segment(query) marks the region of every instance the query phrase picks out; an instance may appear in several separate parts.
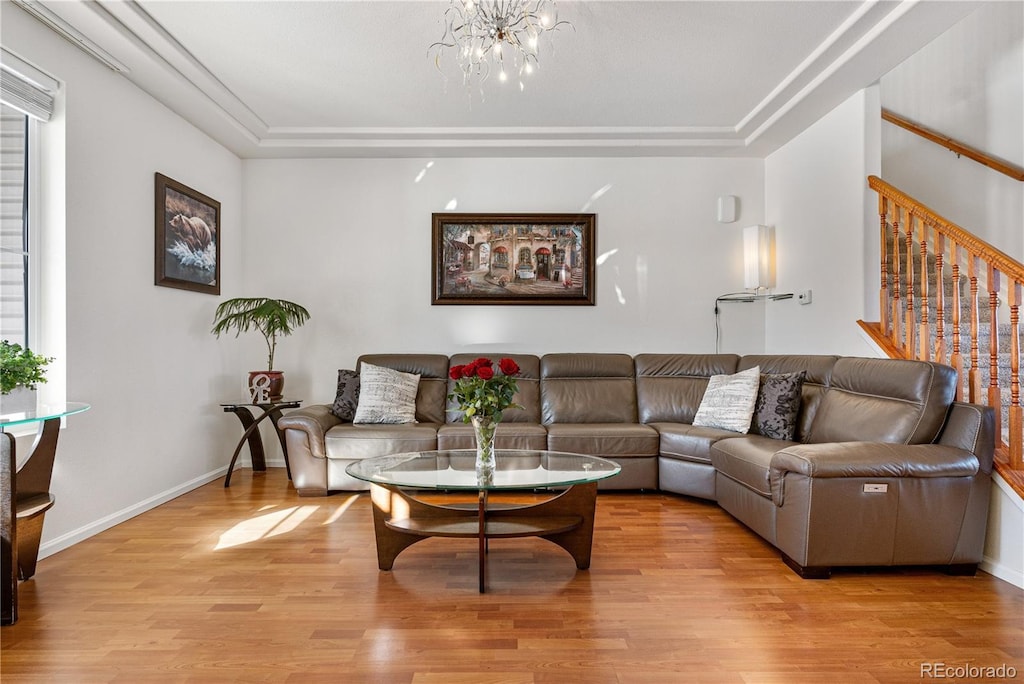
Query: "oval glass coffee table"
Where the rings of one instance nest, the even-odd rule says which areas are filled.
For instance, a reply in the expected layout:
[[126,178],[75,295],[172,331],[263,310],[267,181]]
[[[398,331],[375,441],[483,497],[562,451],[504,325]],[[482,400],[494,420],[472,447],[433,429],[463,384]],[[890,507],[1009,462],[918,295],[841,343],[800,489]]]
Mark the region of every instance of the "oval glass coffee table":
[[[350,464],[345,470],[351,477],[370,482],[379,569],[390,570],[401,551],[419,541],[432,537],[477,538],[479,547],[479,592],[484,593],[486,584],[486,559],[488,540],[519,537],[540,537],[560,546],[572,556],[580,570],[590,567],[594,519],[598,481],[616,475],[621,467],[612,461],[597,457],[562,452],[523,450],[496,450],[493,476],[479,477],[475,469],[475,450],[413,452],[370,458]],[[488,494],[499,491],[543,489],[558,488],[550,499],[534,504],[488,504]],[[478,492],[477,504],[432,504],[416,499],[409,490],[470,490]]]

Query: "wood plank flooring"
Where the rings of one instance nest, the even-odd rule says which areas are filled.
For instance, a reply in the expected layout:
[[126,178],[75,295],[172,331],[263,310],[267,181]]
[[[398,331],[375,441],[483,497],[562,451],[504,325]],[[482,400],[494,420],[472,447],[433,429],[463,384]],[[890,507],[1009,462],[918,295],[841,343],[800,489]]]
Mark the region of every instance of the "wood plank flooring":
[[20,622],[0,630],[0,675],[4,684],[70,682],[77,683],[356,682],[443,684],[749,682],[759,684],[920,682],[922,663],[1016,667],[1017,681],[1024,680],[1024,592],[989,575],[953,578],[933,569],[837,571],[830,581],[803,581],[783,565],[776,551],[713,504],[660,493],[600,493],[598,501],[592,568],[579,572],[566,552],[540,539],[496,540],[490,546],[488,594],[478,594],[474,540],[429,539],[402,552],[390,573],[377,570],[369,496],[340,494],[325,498],[298,498],[280,468],[265,473],[237,472],[228,491],[216,481],[40,562],[35,579],[21,585]]

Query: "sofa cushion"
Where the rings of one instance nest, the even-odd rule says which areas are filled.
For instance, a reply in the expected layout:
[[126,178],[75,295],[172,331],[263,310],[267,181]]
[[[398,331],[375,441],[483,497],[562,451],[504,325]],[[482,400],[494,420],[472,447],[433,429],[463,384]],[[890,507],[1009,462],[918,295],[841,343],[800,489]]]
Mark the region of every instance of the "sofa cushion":
[[640,354],[635,357],[637,398],[639,422],[648,424],[665,422],[692,423],[711,376],[736,373],[739,356],[730,354],[705,355],[701,354]]
[[343,421],[353,422],[358,404],[360,384],[360,375],[353,370],[339,370],[338,375],[336,396],[331,408],[331,413]]
[[956,371],[948,366],[923,361],[850,357],[837,360],[832,373],[831,386],[823,398],[806,441],[812,443],[859,441],[915,444],[930,443],[938,436],[955,395]]
[[541,422],[546,425],[554,423],[637,423],[637,415],[633,357],[625,354],[580,353],[576,354],[548,354],[541,358]]
[[[542,450],[547,449],[547,429],[538,423],[524,423],[503,421],[497,425],[495,436],[495,449]],[[474,427],[470,425],[460,423],[458,424],[447,424],[439,428],[437,437],[438,449],[444,450],[465,449],[476,449]]]
[[793,441],[796,431],[798,414],[801,402],[802,388],[806,375],[805,370],[797,373],[775,374],[762,374],[750,432],[776,439]]
[[556,451],[579,453],[598,456],[633,457],[649,457],[658,455],[659,439],[658,432],[649,426],[632,423],[566,423],[548,425],[548,449]]
[[766,498],[771,498],[772,492],[770,482],[770,465],[772,457],[778,451],[794,445],[797,443],[771,439],[763,436],[749,435],[743,437],[719,440],[711,448],[711,462],[719,473],[741,484],[747,488]]
[[721,429],[690,425],[683,423],[653,423],[649,425],[659,431],[660,443],[660,456],[664,458],[671,458],[707,464],[711,462],[710,450],[712,445],[722,439],[733,437],[739,437],[738,433]]
[[435,450],[437,446],[437,434],[438,424],[410,423],[408,424],[342,424],[330,429],[325,435],[325,450],[328,459],[340,459],[353,460],[405,452]]
[[416,399],[420,375],[406,373],[367,363],[361,365],[360,378],[360,395],[353,423],[372,423],[399,424],[416,422],[415,415]]
[[693,421],[695,426],[712,427],[742,433],[748,432],[751,422],[759,384],[760,370],[755,367],[732,375],[718,375],[712,376]]

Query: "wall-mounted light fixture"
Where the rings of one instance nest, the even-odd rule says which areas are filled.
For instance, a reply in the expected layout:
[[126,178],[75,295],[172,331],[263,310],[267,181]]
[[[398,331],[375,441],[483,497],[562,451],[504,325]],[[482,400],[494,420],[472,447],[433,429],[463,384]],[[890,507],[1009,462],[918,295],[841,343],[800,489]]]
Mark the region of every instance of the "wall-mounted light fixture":
[[748,290],[758,291],[772,289],[775,285],[775,250],[774,231],[772,227],[761,225],[756,225],[744,229],[743,234],[744,258],[744,287]]

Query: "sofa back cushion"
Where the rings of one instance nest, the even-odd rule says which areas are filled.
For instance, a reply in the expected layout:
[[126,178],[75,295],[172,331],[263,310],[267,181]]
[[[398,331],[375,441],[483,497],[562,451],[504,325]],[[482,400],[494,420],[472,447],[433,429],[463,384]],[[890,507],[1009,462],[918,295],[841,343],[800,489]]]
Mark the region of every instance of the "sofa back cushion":
[[416,421],[423,423],[444,423],[446,402],[448,374],[448,357],[444,355],[428,354],[372,354],[360,356],[357,363],[356,372],[360,372],[362,363],[386,367],[406,373],[416,374],[420,376],[416,401]]
[[739,356],[731,354],[703,355],[695,354],[640,354],[635,357],[637,398],[639,423],[672,422],[691,424],[706,390],[711,375],[730,375],[736,372]]
[[[531,423],[540,423],[540,359],[537,355],[500,353],[472,354],[465,353],[453,355],[449,362],[449,367],[465,365],[482,356],[491,359],[497,368],[499,359],[510,358],[518,364],[521,372],[516,377],[518,390],[513,400],[524,409],[509,409],[503,412],[502,422]],[[463,413],[458,409],[456,402],[449,402],[446,423],[463,422]],[[454,392],[455,382],[448,378],[447,394]]]
[[839,357],[832,355],[746,355],[739,360],[738,369],[744,370],[757,366],[761,368],[761,373],[774,375],[807,372],[802,388],[801,403],[797,418],[797,424],[794,440],[802,442],[806,441],[815,416],[830,384],[834,366]]
[[838,359],[833,369],[830,387],[820,402],[806,441],[813,443],[853,441],[867,441],[912,444],[932,443],[940,433],[955,394],[956,374],[952,367],[923,361],[848,357]]
[[543,424],[562,423],[637,423],[637,407],[633,358],[627,354],[577,353],[573,354],[548,354],[541,358],[541,418]]

